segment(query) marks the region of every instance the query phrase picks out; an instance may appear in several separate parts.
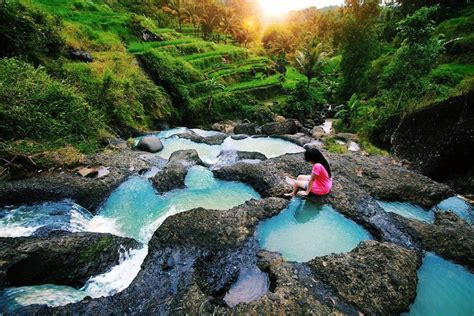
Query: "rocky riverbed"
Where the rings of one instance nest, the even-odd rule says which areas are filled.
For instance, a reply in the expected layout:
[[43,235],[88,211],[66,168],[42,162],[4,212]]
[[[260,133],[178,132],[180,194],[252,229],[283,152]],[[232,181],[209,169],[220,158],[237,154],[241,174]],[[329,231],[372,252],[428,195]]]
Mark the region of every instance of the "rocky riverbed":
[[[365,228],[373,236],[373,240],[361,242],[356,248],[345,254],[329,255],[301,263],[285,261],[279,254],[260,249],[255,232],[259,222],[279,214],[290,202],[282,196],[290,189],[285,177],[311,173],[311,166],[304,161],[302,153],[288,154],[268,159],[260,153],[235,153],[233,161],[210,166],[215,178],[248,184],[262,196],[262,200],[252,200],[226,211],[197,208],[168,217],[155,232],[148,244],[148,253],[137,276],[128,288],[113,296],[93,299],[87,298],[80,302],[54,308],[37,305],[26,306],[17,313],[47,315],[78,314],[271,314],[279,313],[300,314],[397,314],[408,310],[416,297],[417,273],[426,249],[473,270],[474,234],[472,226],[451,213],[438,213],[434,224],[423,223],[385,212],[376,199],[406,201],[429,207],[454,194],[449,187],[405,168],[393,158],[368,156],[361,153],[343,155],[326,153],[333,171],[334,187],[329,196],[308,198],[313,202],[328,204],[342,214]],[[110,173],[102,178],[86,178],[68,172],[45,174],[31,179],[0,183],[0,205],[56,200],[70,198],[94,212],[111,192],[131,175],[156,168],[152,183],[160,194],[182,187],[189,168],[196,165],[205,165],[195,150],[177,151],[167,160],[151,154],[125,148],[89,157],[90,165],[108,166]],[[34,247],[39,251],[48,250],[46,256],[55,257],[58,250],[50,246],[58,238],[75,240],[71,249],[87,249],[91,236],[61,235],[56,233],[37,240],[31,237],[0,240],[2,261],[8,256],[8,266],[35,255],[20,247],[27,242],[47,245]],[[243,272],[255,269],[267,274],[269,281],[268,290],[253,301],[230,307],[224,298]],[[73,281],[65,280],[60,283],[75,285],[93,270],[102,271],[118,252],[112,247],[101,251],[101,255],[96,257],[97,267],[71,266],[71,271],[46,271],[47,281],[55,282],[59,274],[68,273]],[[221,136],[201,136],[186,132],[177,136],[200,143],[221,144],[226,140]],[[308,143],[315,145],[313,137],[293,134],[277,136],[301,145]],[[278,128],[271,126],[264,128],[265,133],[284,133],[283,129],[298,130],[292,122]],[[133,241],[116,239],[113,244],[133,245]],[[25,284],[39,284],[45,280],[35,280]],[[3,274],[4,280],[11,280],[10,274]],[[104,258],[106,252],[113,257]]]

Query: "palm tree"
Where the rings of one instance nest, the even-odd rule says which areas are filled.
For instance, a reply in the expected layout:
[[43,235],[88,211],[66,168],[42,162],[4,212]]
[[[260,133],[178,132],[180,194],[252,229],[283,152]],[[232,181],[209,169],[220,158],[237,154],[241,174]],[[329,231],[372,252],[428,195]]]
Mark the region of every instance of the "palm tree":
[[216,90],[224,90],[225,88],[225,86],[219,82],[216,78],[213,78],[207,81],[206,82],[206,86],[209,92],[208,103],[208,111],[210,115],[212,107],[213,102],[214,94]]
[[219,24],[219,27],[220,31],[224,33],[225,37],[224,40],[226,44],[228,36],[232,34],[233,30],[239,22],[236,15],[234,10],[231,8],[224,8],[222,14],[221,20]]
[[309,88],[311,80],[322,72],[323,67],[325,58],[328,54],[325,49],[322,43],[316,41],[312,41],[308,46],[304,47],[296,53],[295,64],[296,68],[303,74],[307,77],[307,84]]
[[186,3],[184,8],[184,12],[186,19],[186,21],[192,24],[195,36],[199,35],[198,34],[198,28],[200,21],[199,11],[199,7],[195,1],[191,1],[187,3]]
[[164,11],[169,14],[176,17],[178,23],[179,31],[182,32],[182,22],[184,21],[185,15],[185,11],[184,7],[185,3],[185,0],[168,0],[167,4],[163,7],[163,11]]

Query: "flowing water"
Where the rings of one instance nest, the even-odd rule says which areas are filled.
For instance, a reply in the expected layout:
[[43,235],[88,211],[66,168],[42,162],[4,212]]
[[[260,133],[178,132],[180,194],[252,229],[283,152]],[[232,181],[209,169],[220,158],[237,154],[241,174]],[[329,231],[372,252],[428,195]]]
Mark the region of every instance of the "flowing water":
[[422,265],[418,272],[418,277],[417,296],[415,301],[411,306],[408,315],[417,316],[445,315],[468,316],[474,315],[474,275],[461,266],[446,260],[432,253],[427,253],[423,260]]
[[474,217],[474,207],[459,197],[451,197],[442,201],[431,209],[427,209],[415,204],[407,202],[397,202],[377,201],[380,206],[386,211],[396,213],[402,216],[413,219],[430,223],[434,223],[434,212],[439,211],[443,212],[452,211],[467,222],[472,224]]
[[366,240],[371,238],[370,234],[359,225],[340,214],[328,205],[318,205],[314,203],[294,198],[289,207],[278,215],[265,221],[258,226],[257,234],[261,247],[268,250],[281,253],[285,260],[301,262],[305,262],[316,257],[327,255],[333,253],[343,253],[348,252],[357,246],[360,241]]
[[[79,207],[69,201],[54,203],[46,203],[34,206],[22,207],[13,210],[21,210],[21,214],[25,213],[29,216],[16,216],[18,221],[14,223],[24,231],[32,231],[43,223],[49,214],[59,213],[56,210],[60,204],[64,219],[62,224],[77,222],[80,228],[74,231],[100,231],[100,229],[111,230],[117,235],[135,238],[146,245],[154,232],[166,218],[174,214],[199,207],[214,209],[228,209],[241,204],[250,199],[260,199],[259,194],[250,187],[241,183],[217,180],[213,176],[212,172],[203,167],[192,167],[185,178],[186,189],[175,190],[163,195],[156,194],[151,183],[148,179],[140,177],[131,177],[116,189],[105,202],[99,211],[97,216],[93,216],[85,210],[80,208],[84,215],[78,216],[73,220],[71,214]],[[96,297],[112,295],[125,289],[133,280],[138,273],[148,251],[146,246],[141,249],[132,250],[123,257],[120,264],[114,267],[106,273],[90,278],[82,289],[78,290],[68,287],[52,285],[45,285],[6,289],[0,292],[0,312],[14,309],[26,305],[39,303],[54,306],[79,301],[86,296]],[[33,216],[35,210],[40,212],[41,216]],[[69,216],[63,215],[68,213],[64,210],[70,210]],[[11,220],[5,222],[12,224]]]

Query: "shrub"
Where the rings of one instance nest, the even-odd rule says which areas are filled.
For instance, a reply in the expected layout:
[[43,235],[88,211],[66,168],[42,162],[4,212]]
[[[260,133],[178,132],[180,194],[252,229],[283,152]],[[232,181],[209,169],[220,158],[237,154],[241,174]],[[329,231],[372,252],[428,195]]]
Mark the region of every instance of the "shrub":
[[97,136],[97,132],[103,127],[97,112],[92,109],[84,99],[74,88],[50,77],[41,67],[35,68],[21,60],[7,59],[0,59],[0,138],[7,140],[20,139],[26,139],[50,141],[64,140],[66,142],[80,142]]
[[0,1],[0,43],[2,43],[0,49],[0,57],[5,57],[22,56],[33,62],[38,63],[45,56],[58,56],[61,52],[63,48],[63,42],[59,34],[59,30],[61,26],[61,20],[58,18],[53,18],[37,10],[33,10],[28,8],[16,1]]
[[326,102],[322,97],[316,90],[311,87],[308,87],[306,83],[301,82],[296,85],[296,88],[291,91],[289,97],[286,102],[280,104],[277,108],[278,113],[288,117],[296,118],[302,120],[306,117],[310,117],[314,115],[321,107]]

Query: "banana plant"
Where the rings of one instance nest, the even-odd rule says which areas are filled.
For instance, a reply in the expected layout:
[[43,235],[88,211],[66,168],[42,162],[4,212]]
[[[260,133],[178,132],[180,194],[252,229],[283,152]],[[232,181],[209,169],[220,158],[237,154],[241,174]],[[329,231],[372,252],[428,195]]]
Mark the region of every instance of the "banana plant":
[[210,115],[214,98],[214,93],[218,90],[224,90],[226,86],[219,82],[217,78],[213,78],[211,79],[206,81],[206,87],[209,92],[208,101],[208,111]]

